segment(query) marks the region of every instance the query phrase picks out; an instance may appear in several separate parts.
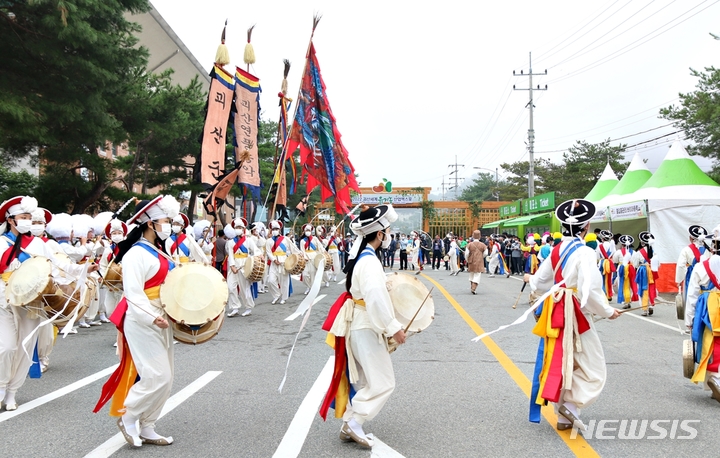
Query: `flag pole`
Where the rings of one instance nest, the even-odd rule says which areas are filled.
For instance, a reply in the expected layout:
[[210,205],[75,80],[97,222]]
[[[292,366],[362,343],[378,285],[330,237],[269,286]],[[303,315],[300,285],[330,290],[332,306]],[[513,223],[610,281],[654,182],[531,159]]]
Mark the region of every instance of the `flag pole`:
[[[287,100],[293,101],[286,98],[287,88],[287,78],[291,65],[289,59],[284,59],[284,77],[281,84],[281,90],[279,94],[280,100],[280,110],[277,135],[275,157],[274,165],[275,169],[272,182],[265,200],[264,206],[267,212],[267,203],[273,186],[277,177],[278,183],[271,211],[267,215],[267,219],[268,223],[275,218],[275,214],[279,191],[280,191],[280,180],[285,179],[285,151],[284,144],[288,138],[281,138],[282,134],[282,123],[283,113],[286,109],[285,102]],[[282,153],[278,156],[281,140],[283,144]]]
[[[302,91],[302,81],[309,65],[309,53],[313,43],[314,33],[319,22],[322,17],[322,15],[316,13],[313,17],[313,25],[311,35],[306,52],[306,57],[304,67],[301,76],[301,83],[299,86],[293,117],[293,121],[288,131],[288,134],[284,141],[281,156],[283,159],[287,154],[287,145],[289,140],[292,136],[295,125],[294,121],[296,116]],[[277,191],[276,193],[272,208],[272,216],[274,217],[277,201]]]

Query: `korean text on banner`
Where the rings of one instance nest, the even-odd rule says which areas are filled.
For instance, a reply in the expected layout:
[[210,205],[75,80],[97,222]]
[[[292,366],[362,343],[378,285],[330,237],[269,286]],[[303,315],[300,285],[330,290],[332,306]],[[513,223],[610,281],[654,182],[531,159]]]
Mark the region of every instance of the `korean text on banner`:
[[237,67],[235,76],[236,110],[234,121],[234,127],[236,142],[236,160],[240,161],[246,150],[249,154],[249,158],[243,162],[239,172],[238,182],[247,186],[255,197],[259,198],[260,180],[258,160],[258,144],[257,146],[259,123],[259,97],[261,90],[258,78]]
[[233,96],[234,82],[232,76],[216,64],[211,74],[212,78],[208,98],[207,113],[203,133],[201,149],[201,182],[207,186],[213,186],[222,174],[225,167],[225,152],[227,128]]

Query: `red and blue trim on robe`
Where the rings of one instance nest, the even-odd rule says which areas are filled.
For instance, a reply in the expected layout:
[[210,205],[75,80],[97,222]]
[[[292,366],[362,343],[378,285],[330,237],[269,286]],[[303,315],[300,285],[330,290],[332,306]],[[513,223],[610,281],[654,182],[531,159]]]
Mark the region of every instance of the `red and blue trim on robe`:
[[[116,325],[121,337],[119,345],[119,351],[121,355],[121,360],[118,367],[103,386],[100,397],[92,413],[97,413],[106,403],[112,399],[109,416],[122,416],[124,409],[124,402],[130,389],[139,378],[124,332],[124,323],[128,307],[127,298],[123,297],[117,305],[115,310],[109,319]],[[164,282],[168,272],[175,267],[174,263],[159,254],[156,250],[144,243],[135,243],[145,249],[156,257],[160,263],[160,267],[157,273],[143,285],[145,290],[159,286]]]
[[172,241],[174,242],[171,247],[170,254],[172,255],[177,254],[185,257],[189,257],[190,253],[190,249],[184,242],[187,237],[185,233],[178,234],[173,234],[170,236]]
[[[630,303],[630,302],[639,300],[636,279],[636,272],[635,267],[629,263],[627,264],[620,264],[617,269],[618,283],[618,304]],[[627,250],[624,246],[621,251],[624,258],[628,249]],[[633,250],[629,248],[629,252],[632,256]]]
[[602,286],[608,300],[612,302],[613,294],[613,278],[617,270],[615,264],[612,262],[610,252],[609,254],[601,243],[599,249],[602,256],[599,268],[601,273],[603,276],[603,281]]
[[636,281],[638,296],[642,301],[643,308],[645,308],[649,305],[655,305],[655,300],[657,296],[657,290],[655,282],[657,278],[657,273],[652,271],[650,265],[650,260],[646,248],[644,247],[639,250],[645,261],[646,262],[638,266],[636,273]]
[[694,257],[693,261],[687,268],[684,285],[683,292],[684,298],[686,302],[687,299],[687,288],[690,282],[691,275],[695,265],[700,261],[706,250],[706,246],[702,246],[699,248],[694,244],[690,244],[689,247],[693,253]]
[[710,282],[707,287],[702,287],[702,291],[697,301],[691,336],[692,341],[695,345],[695,361],[698,365],[690,381],[696,383],[705,381],[707,372],[720,372],[720,294],[717,290],[720,284],[717,278],[711,270],[709,264],[709,260],[704,260],[703,264],[710,279]]
[[[541,337],[539,342],[532,382],[530,401],[529,422],[539,423],[541,416],[541,407],[549,402],[558,402],[563,384],[563,370],[562,363],[564,350],[562,345],[565,325],[565,294],[573,294],[569,291],[565,289],[558,301],[554,301],[554,295],[549,296],[537,311],[539,318],[532,332]],[[560,264],[556,271],[554,280],[555,284],[563,281],[562,271],[567,261],[576,250],[585,244],[577,238],[569,242],[564,242],[554,247],[550,257],[551,264],[554,270]],[[573,295],[572,300],[578,327],[578,334],[582,334],[591,328],[581,310],[579,300]]]

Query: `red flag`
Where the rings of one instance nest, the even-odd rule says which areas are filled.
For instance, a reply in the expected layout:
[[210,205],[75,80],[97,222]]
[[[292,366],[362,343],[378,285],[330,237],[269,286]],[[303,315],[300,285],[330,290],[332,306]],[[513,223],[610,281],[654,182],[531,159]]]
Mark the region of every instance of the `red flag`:
[[308,174],[307,188],[308,192],[318,185],[321,187],[321,197],[322,201],[331,196],[335,196],[335,206],[337,211],[344,214],[349,212],[348,207],[351,203],[350,188],[359,192],[359,188],[354,176],[354,169],[348,158],[348,153],[343,144],[325,92],[325,85],[322,78],[312,42],[308,52],[305,74],[303,76],[294,122],[286,150],[291,154],[299,145],[300,149],[300,160],[304,173]]

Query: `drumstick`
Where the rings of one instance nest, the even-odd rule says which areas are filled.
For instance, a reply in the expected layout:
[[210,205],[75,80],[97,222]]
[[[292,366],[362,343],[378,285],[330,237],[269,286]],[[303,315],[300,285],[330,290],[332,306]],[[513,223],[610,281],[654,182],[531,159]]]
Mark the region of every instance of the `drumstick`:
[[415,313],[413,317],[404,330],[404,332],[407,332],[414,320],[425,303],[430,296],[432,291],[433,291],[434,287],[430,289],[430,290],[423,301],[418,309]]
[[[517,298],[512,308],[515,309],[516,309],[517,303],[518,305],[519,300],[523,293],[524,287],[524,285],[520,293]],[[527,284],[526,282],[525,284]]]
[[[644,308],[641,306],[637,306],[639,307],[629,308],[631,309],[619,310],[618,312],[619,314],[623,314],[627,312],[638,310]],[[602,317],[600,318],[593,321],[598,321],[608,318],[606,317]]]

